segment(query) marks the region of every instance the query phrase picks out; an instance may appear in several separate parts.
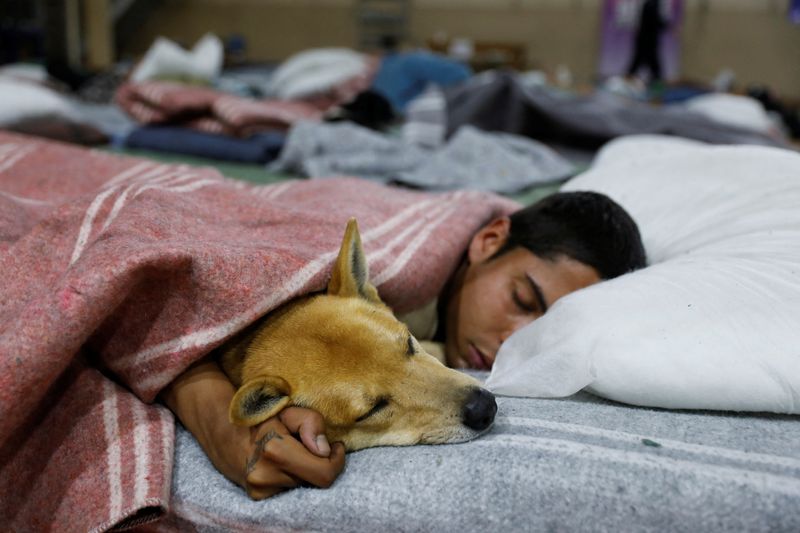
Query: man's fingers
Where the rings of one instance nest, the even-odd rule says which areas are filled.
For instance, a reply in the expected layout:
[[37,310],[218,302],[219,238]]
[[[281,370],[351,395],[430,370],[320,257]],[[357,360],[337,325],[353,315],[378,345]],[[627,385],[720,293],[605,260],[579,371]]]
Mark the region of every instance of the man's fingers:
[[282,488],[272,487],[259,487],[247,486],[247,492],[248,496],[254,500],[260,500],[271,497],[276,494],[287,489]]
[[280,412],[279,418],[291,433],[295,434],[299,434],[304,445],[313,453],[321,457],[329,457],[330,453],[330,446],[325,434],[325,426],[323,417],[317,412],[312,410],[298,407],[288,407]]
[[265,461],[260,461],[252,471],[248,473],[246,478],[248,485],[248,490],[256,490],[265,491],[272,488],[281,490],[298,486],[299,484],[298,480]]
[[331,447],[331,452],[329,458],[315,458],[314,461],[306,461],[291,465],[287,465],[285,469],[288,473],[306,481],[317,487],[326,488],[331,486],[344,468],[345,464],[345,452],[344,445],[340,442],[335,442]]
[[[331,453],[329,457],[318,457],[303,449],[303,454],[289,454],[285,455],[282,467],[284,472],[292,476],[305,481],[315,486],[325,488],[330,487],[344,468],[344,445],[340,442],[335,442],[331,447]],[[304,448],[299,442],[295,441],[299,447]]]
[[305,418],[312,419],[309,426],[312,430],[322,427],[321,418],[315,422],[314,417],[304,417],[302,413],[316,413],[306,409],[300,409],[301,413],[290,413],[286,423],[276,417],[265,422],[258,427],[254,436],[253,454],[249,460],[246,469],[247,476],[260,461],[273,465],[290,477],[305,481],[319,487],[329,487],[344,467],[344,446],[337,442],[332,448],[329,457],[319,457],[308,450],[306,446],[289,433],[294,429],[301,430]]
[[296,441],[288,432],[287,428],[279,421],[275,419],[271,419],[258,427],[253,436],[252,448],[245,467],[245,473],[246,489],[249,496],[255,500],[267,498],[286,489],[298,486],[300,481],[285,472],[274,463],[266,458],[265,450],[271,447],[275,448],[274,442],[278,442],[285,439]]
[[[308,409],[292,407],[283,410],[279,416],[270,419],[251,430],[251,454],[245,466],[245,476],[248,493],[254,500],[268,497],[287,488],[292,488],[303,482],[320,487],[330,487],[344,467],[345,461],[345,452],[342,442],[330,446],[324,436],[324,422],[320,414]],[[295,438],[293,434],[299,434],[302,442]],[[322,456],[323,452],[327,452],[327,456]]]

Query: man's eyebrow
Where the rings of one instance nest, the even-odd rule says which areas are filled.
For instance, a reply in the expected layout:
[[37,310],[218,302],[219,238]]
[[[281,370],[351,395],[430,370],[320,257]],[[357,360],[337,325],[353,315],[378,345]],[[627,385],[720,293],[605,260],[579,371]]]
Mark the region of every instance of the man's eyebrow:
[[543,314],[548,310],[548,306],[545,300],[541,287],[535,279],[530,273],[526,273],[526,278],[531,286],[540,309]]

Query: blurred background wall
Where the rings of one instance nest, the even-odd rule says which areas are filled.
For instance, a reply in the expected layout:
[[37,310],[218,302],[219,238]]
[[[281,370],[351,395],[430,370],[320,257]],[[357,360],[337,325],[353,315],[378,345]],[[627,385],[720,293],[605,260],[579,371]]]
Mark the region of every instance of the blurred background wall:
[[[600,46],[600,24],[602,0],[416,0],[406,3],[407,46],[422,46],[438,39],[467,38],[476,43],[501,43],[524,49],[524,66],[553,72],[560,67],[567,67],[576,85],[587,84],[595,80]],[[236,34],[244,37],[246,59],[254,61],[278,61],[307,48],[325,46],[363,47],[364,27],[359,25],[360,13],[366,3],[360,0],[168,0],[156,3],[117,54],[131,56],[141,55],[158,35],[167,36],[188,46],[209,30],[223,37]],[[763,84],[786,96],[800,99],[800,25],[790,23],[787,16],[789,0],[685,0],[683,21],[680,31],[681,58],[680,79],[710,81],[723,69],[731,69],[740,85]]]
[[[637,0],[0,0],[0,37],[29,42],[34,54],[41,54],[42,31],[60,38],[49,40],[48,56],[62,56],[63,62],[93,70],[103,69],[118,59],[136,59],[142,55],[159,35],[168,37],[188,47],[208,31],[242,44],[238,59],[255,62],[284,60],[292,54],[313,47],[338,46],[366,49],[374,48],[376,35],[389,30],[400,36],[405,47],[438,46],[442,50],[464,38],[485,54],[479,66],[489,67],[494,62],[529,69],[566,73],[576,87],[586,86],[597,80],[601,42],[601,25],[604,5],[626,3],[636,4]],[[800,100],[800,5],[795,24],[789,20],[789,4],[800,0],[671,0],[682,5],[681,23],[677,35],[680,67],[677,78],[684,81],[709,82],[726,68],[733,72],[737,88],[763,84],[784,97]],[[0,63],[24,59],[8,42],[0,42]],[[511,60],[492,56],[497,52],[511,54]]]

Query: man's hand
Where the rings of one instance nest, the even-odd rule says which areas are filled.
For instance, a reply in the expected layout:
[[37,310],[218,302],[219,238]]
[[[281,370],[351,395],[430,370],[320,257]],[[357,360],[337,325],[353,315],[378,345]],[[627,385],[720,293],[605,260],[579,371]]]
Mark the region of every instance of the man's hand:
[[[266,498],[286,489],[295,487],[305,482],[318,487],[326,488],[331,485],[344,467],[344,446],[339,442],[330,447],[325,436],[323,418],[315,411],[297,407],[290,407],[285,409],[278,415],[252,428],[248,456],[244,469],[245,487],[249,496],[256,500]],[[300,442],[293,436],[299,434]]]
[[243,487],[253,499],[263,499],[289,488],[305,483],[321,487],[329,487],[344,467],[344,445],[335,442],[332,447],[327,443],[323,418],[314,410],[290,406],[276,416],[252,428],[237,426],[228,421],[228,408],[235,391],[232,383],[213,360],[206,360],[192,366],[161,391],[164,402],[176,415],[182,423],[196,438],[216,468],[229,479]]

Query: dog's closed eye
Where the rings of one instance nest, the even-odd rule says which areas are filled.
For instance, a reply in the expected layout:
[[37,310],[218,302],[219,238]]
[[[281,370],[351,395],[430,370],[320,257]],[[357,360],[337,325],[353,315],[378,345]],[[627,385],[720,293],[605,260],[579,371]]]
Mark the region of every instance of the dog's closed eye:
[[389,399],[386,397],[380,397],[371,409],[366,413],[362,415],[356,419],[356,423],[361,422],[366,419],[374,415],[384,409],[389,405]]

